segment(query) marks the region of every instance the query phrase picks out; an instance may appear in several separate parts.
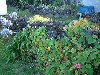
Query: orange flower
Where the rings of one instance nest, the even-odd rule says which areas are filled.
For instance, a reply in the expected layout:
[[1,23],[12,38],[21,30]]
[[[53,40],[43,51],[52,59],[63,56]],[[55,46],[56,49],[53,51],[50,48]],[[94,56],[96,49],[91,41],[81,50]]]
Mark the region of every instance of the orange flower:
[[76,26],[80,26],[80,24],[76,24]]
[[71,24],[73,24],[73,22],[68,23]]
[[87,18],[84,18],[84,20],[87,20]]
[[46,58],[46,56],[41,57],[44,58]]
[[71,30],[68,30],[68,32],[71,32]]

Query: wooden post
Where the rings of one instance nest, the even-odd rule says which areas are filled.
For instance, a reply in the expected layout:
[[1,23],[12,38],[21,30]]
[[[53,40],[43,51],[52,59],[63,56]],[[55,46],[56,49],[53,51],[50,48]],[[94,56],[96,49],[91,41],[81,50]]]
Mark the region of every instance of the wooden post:
[[0,15],[6,15],[7,13],[7,9],[6,0],[0,0]]

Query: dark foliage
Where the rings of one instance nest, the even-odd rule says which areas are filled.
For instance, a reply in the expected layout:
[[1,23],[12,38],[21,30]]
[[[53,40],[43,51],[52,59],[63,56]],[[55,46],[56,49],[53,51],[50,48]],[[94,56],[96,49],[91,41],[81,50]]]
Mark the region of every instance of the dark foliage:
[[15,20],[13,20],[13,26],[12,26],[9,28],[15,32],[17,32],[21,30],[26,27],[28,23],[27,22],[27,18],[25,17],[21,17]]
[[68,23],[64,22],[56,21],[51,21],[53,22],[40,22],[32,23],[31,26],[34,27],[38,28],[44,26],[45,26],[47,31],[47,35],[49,38],[53,38],[58,39],[64,36],[62,35],[64,34],[63,31],[63,26]]

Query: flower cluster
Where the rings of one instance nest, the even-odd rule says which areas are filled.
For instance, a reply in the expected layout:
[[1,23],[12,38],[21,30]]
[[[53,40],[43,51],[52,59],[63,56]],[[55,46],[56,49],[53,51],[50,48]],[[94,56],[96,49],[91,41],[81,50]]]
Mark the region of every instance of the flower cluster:
[[49,18],[45,18],[39,15],[36,15],[34,16],[31,18],[30,18],[28,22],[31,24],[34,22],[48,22],[52,20]]
[[75,68],[78,68],[76,69],[80,68],[80,64],[75,64]]
[[81,18],[78,20],[73,20],[73,21],[69,23],[69,25],[76,26],[85,26],[89,23],[87,19],[88,18]]
[[16,19],[17,18],[17,14],[18,13],[14,12],[10,14],[9,13],[10,18],[15,18]]
[[12,31],[6,28],[3,28],[1,32],[1,36],[2,34],[3,38],[8,37],[9,33],[11,35],[14,33]]
[[12,26],[12,24],[10,20],[8,20],[5,18],[1,16],[0,19],[0,23],[1,23],[3,28],[10,28],[8,27]]
[[13,25],[10,20],[7,19],[1,16],[0,19],[0,23],[2,28],[1,32],[0,32],[3,37],[3,38],[8,37],[9,34],[12,35],[12,31],[8,29],[10,28],[9,27]]

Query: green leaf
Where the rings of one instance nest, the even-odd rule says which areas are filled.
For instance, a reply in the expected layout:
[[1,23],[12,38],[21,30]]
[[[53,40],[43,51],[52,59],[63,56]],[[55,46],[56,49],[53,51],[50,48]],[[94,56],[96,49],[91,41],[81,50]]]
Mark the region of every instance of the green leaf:
[[98,38],[96,35],[91,36],[95,39]]
[[95,43],[96,41],[97,40],[93,39],[90,35],[86,37],[86,39],[88,42],[88,44]]
[[74,31],[75,32],[79,32],[78,26]]
[[80,43],[84,41],[83,37],[80,37],[78,40],[79,44]]
[[69,37],[73,36],[73,33],[72,32],[68,32],[67,34]]
[[64,70],[66,66],[64,65],[66,64],[61,64],[60,67],[61,70]]
[[65,75],[71,75],[71,73],[68,69],[64,74]]
[[83,73],[86,72],[86,67],[85,66],[81,66],[82,69],[79,70]]
[[52,67],[51,66],[47,66],[46,69],[45,74],[47,74],[48,75],[50,70]]
[[79,75],[77,70],[75,70],[75,75]]
[[96,53],[94,52],[92,53],[91,54],[89,58],[90,59],[92,60],[96,58]]
[[83,54],[84,57],[88,57],[88,56],[90,53],[90,51],[84,51]]
[[98,49],[100,48],[100,44],[95,44],[95,48],[99,48]]
[[87,58],[86,57],[82,57],[78,59],[78,62],[85,64],[83,63],[87,62]]
[[87,68],[86,71],[88,75],[93,75],[93,69],[91,68]]
[[82,36],[86,34],[83,32],[80,33],[81,37]]
[[90,64],[86,64],[85,67],[87,68],[91,68],[91,65]]

